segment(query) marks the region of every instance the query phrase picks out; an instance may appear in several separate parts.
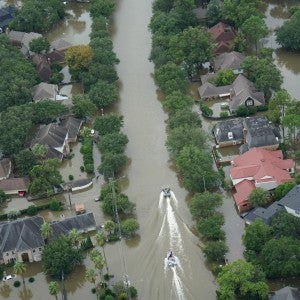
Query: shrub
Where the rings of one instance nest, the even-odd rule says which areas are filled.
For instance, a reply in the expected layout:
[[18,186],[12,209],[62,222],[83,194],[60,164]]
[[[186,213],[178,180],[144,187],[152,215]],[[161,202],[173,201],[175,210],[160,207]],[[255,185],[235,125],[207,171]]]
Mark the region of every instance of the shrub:
[[80,171],[82,172],[86,171],[85,170],[84,166],[80,166]]
[[86,239],[81,242],[81,248],[83,251],[93,248],[93,244],[89,235]]
[[19,287],[21,284],[21,282],[17,280],[13,283],[14,287]]
[[53,201],[52,199],[49,205],[50,210],[54,211],[58,211],[63,209],[62,208],[61,202],[54,198]]
[[94,165],[92,164],[87,164],[85,167],[85,171],[89,174],[93,173],[94,171]]
[[74,180],[74,176],[70,174],[69,176],[68,176],[70,181]]
[[221,262],[224,261],[224,257],[228,250],[228,248],[224,242],[222,241],[212,241],[207,244],[204,250],[203,250],[206,257],[209,261]]
[[200,109],[202,112],[204,116],[212,116],[213,114],[212,108],[211,110],[207,105],[201,104],[200,105]]
[[224,111],[225,112],[221,112],[220,115],[221,118],[224,118],[229,116],[228,112]]
[[8,212],[7,216],[9,220],[10,219],[15,219],[22,214],[21,213],[21,212],[17,210],[13,211]]
[[253,106],[248,106],[240,105],[236,110],[236,115],[242,117],[244,117],[255,114],[257,111],[257,107]]
[[96,288],[92,288],[91,290],[92,294],[95,294],[96,292]]
[[35,205],[30,205],[27,209],[27,214],[31,216],[33,216],[37,214],[38,210],[37,206]]
[[36,280],[35,279],[34,277],[30,277],[28,281],[31,283],[32,283]]

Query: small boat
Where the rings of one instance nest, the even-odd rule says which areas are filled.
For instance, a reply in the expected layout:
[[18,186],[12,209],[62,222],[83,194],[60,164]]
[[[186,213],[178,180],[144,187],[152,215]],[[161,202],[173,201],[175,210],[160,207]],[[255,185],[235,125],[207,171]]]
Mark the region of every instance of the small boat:
[[167,198],[171,197],[171,192],[170,187],[165,187],[163,188],[162,189],[163,195],[166,199]]
[[171,250],[167,252],[167,257],[165,258],[166,264],[170,267],[175,267],[177,264],[177,262],[176,258]]

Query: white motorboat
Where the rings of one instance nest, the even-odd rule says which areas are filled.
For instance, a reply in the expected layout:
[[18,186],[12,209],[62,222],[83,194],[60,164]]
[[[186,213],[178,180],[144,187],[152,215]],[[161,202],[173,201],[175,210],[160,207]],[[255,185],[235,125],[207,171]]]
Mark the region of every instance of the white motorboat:
[[170,187],[164,187],[163,189],[162,187],[163,196],[166,198],[170,198],[171,196],[171,192]]
[[170,267],[175,267],[177,264],[177,260],[175,256],[171,250],[167,252],[167,257],[165,259],[166,264]]

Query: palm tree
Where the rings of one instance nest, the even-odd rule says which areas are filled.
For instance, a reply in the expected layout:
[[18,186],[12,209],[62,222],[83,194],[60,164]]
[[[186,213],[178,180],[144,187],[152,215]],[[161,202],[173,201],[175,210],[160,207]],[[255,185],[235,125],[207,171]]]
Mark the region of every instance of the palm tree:
[[104,246],[106,242],[106,238],[103,232],[99,231],[98,233],[97,231],[96,237],[95,235],[96,241],[98,246],[102,247],[103,254],[104,258],[105,265],[106,267],[107,275],[109,275],[109,272],[107,262],[106,256],[104,248]]
[[18,275],[21,275],[22,277],[23,283],[25,287],[24,273],[25,274],[27,268],[25,264],[22,262],[15,262],[14,266],[13,267],[14,273]]
[[54,281],[52,281],[49,283],[49,287],[48,285],[50,295],[56,296],[55,297],[57,300],[57,295],[59,291],[59,286],[58,282]]
[[77,229],[75,228],[73,228],[69,233],[68,235],[73,245],[76,245],[77,249],[78,247],[80,239],[81,241],[81,236]]
[[47,243],[52,234],[52,228],[49,222],[45,222],[41,225],[40,232],[41,230],[41,235],[45,242],[46,243]]
[[111,233],[114,232],[116,227],[115,223],[112,221],[110,220],[106,222],[104,226],[104,228],[108,233],[109,235],[113,234]]
[[95,285],[95,289],[96,287],[96,275],[97,277],[95,270],[93,269],[87,269],[85,273],[85,276],[86,280]]

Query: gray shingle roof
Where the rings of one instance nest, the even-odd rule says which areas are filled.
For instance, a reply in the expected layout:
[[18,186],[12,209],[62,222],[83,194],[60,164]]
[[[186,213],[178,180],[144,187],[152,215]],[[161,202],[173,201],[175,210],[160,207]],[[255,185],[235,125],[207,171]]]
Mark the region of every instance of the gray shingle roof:
[[234,51],[230,52],[226,52],[221,54],[216,57],[214,61],[214,65],[216,70],[221,69],[240,69],[241,67],[241,65],[245,57],[245,55],[241,53]]
[[300,292],[298,288],[290,287],[291,286],[287,286],[275,292],[274,295],[270,296],[269,299],[270,300],[300,300]]
[[296,211],[300,211],[300,185],[296,185],[293,189],[288,192],[279,202],[282,205],[292,209]]
[[198,90],[201,98],[206,99],[204,98],[218,97],[223,94],[229,94],[232,86],[231,85],[225,86],[221,86],[217,87],[209,82],[205,82],[204,84],[200,86]]
[[36,103],[37,102],[44,99],[50,99],[55,100],[58,93],[58,86],[54,84],[50,84],[43,82],[36,85],[32,88],[32,93],[33,99]]
[[231,119],[220,122],[217,123],[213,130],[216,140],[217,143],[220,143],[232,140],[228,138],[228,133],[232,131],[233,136],[233,140],[237,140],[242,141],[243,139],[243,120],[239,118],[235,119]]
[[68,138],[71,139],[76,138],[79,132],[80,128],[82,124],[82,121],[83,120],[72,117],[68,117],[68,118],[62,120],[61,125],[62,126],[68,129]]

